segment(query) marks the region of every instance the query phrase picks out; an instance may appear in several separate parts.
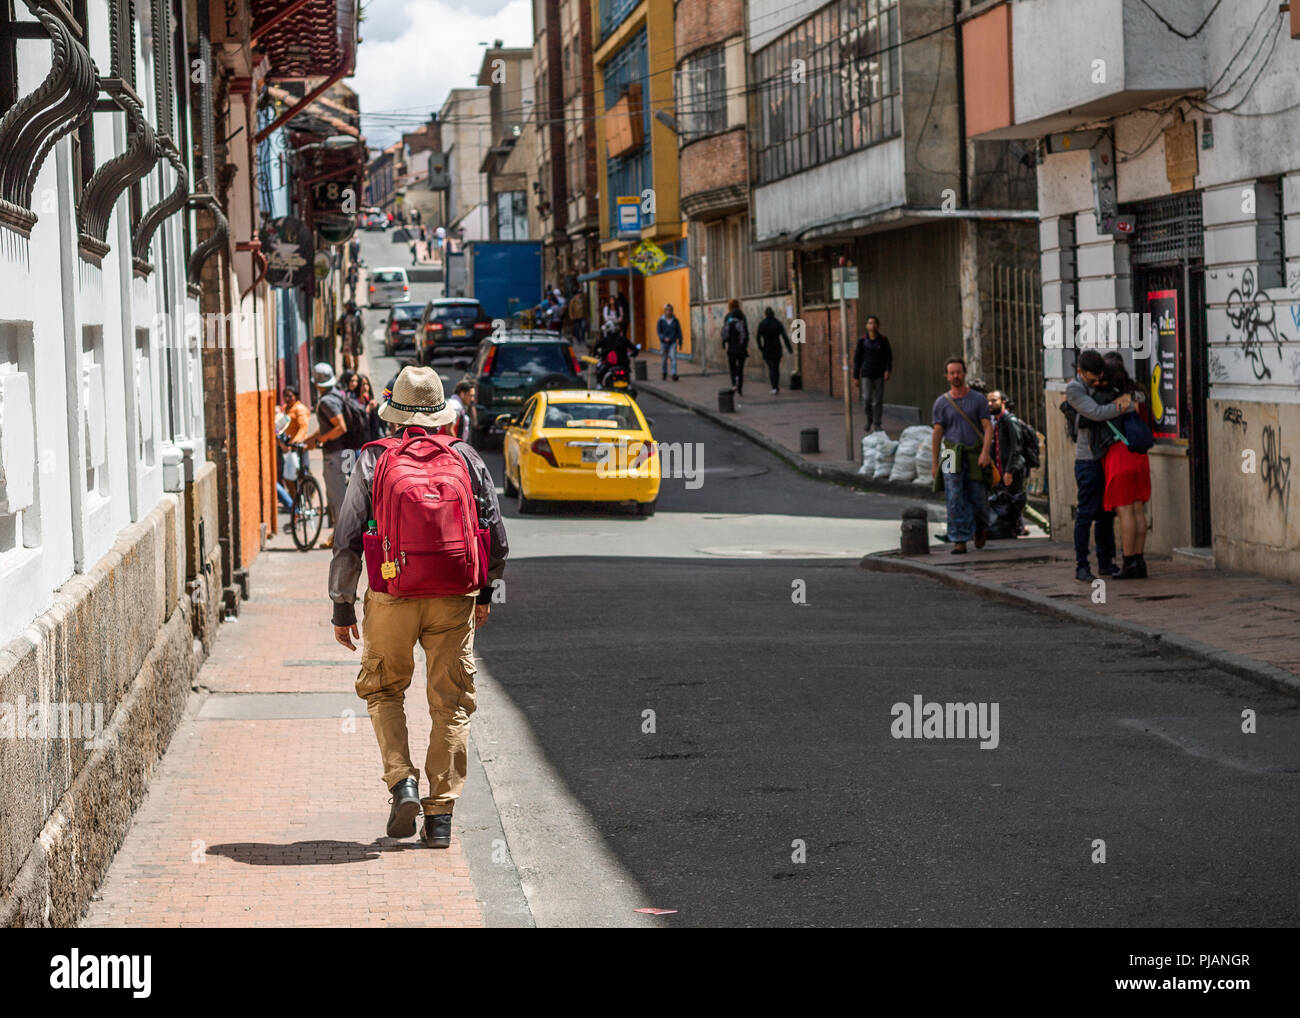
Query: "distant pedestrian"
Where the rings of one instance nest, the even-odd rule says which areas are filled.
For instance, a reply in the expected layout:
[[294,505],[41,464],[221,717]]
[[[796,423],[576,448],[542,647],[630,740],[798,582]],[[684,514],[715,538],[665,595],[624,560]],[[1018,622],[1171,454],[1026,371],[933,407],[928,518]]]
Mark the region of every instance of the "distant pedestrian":
[[[440,375],[430,367],[403,368],[379,414],[397,433],[360,451],[335,533],[329,580],[334,640],[351,651],[362,641],[361,667],[354,689],[366,702],[381,754],[384,783],[393,796],[385,833],[394,839],[415,835],[417,813],[424,811],[423,843],[433,849],[450,847],[452,814],[467,781],[470,714],[476,709],[474,637],[489,618],[494,587],[503,574],[509,547],[492,476],[476,451],[448,433],[457,412],[446,404]],[[426,692],[432,727],[424,767],[429,794],[420,797],[420,772],[411,759],[404,699],[414,673],[413,649],[419,643],[426,661]],[[355,603],[363,561],[369,578],[363,612],[363,638],[358,630]]]
[[749,351],[749,332],[746,318],[741,308],[739,300],[733,298],[729,301],[727,314],[722,325],[722,343],[728,359],[730,377],[733,390],[738,396],[743,396],[744,367]]
[[464,378],[455,385],[454,394],[448,398],[448,405],[456,410],[458,416],[452,427],[451,433],[464,442],[469,440],[471,424],[471,410],[476,400],[476,385],[470,378]]
[[310,428],[310,411],[300,399],[295,386],[286,386],[283,391],[282,406],[288,420],[287,426],[280,436],[280,443],[283,456],[282,478],[290,495],[296,495],[296,486],[303,464],[300,458],[303,454],[294,447],[305,442]]
[[668,380],[670,362],[673,381],[678,381],[677,353],[683,337],[680,321],[676,318],[672,304],[665,304],[664,310],[657,324],[657,333],[661,348],[661,364],[663,380]]
[[[1114,511],[1119,521],[1123,564],[1115,579],[1147,578],[1144,550],[1147,533],[1146,504],[1152,495],[1149,458],[1145,449],[1135,450],[1127,428],[1121,432],[1116,429],[1116,422],[1107,422],[1113,438],[1103,456],[1105,483],[1103,506],[1106,511]],[[1134,411],[1149,430],[1150,416],[1142,390],[1129,375],[1122,356],[1113,352],[1104,355],[1104,384],[1119,395],[1130,395]],[[1150,435],[1143,434],[1144,443],[1151,441]],[[1125,422],[1122,414],[1119,424]]]
[[569,301],[567,315],[570,322],[571,334],[573,341],[585,344],[587,335],[587,314],[585,297],[581,289],[577,289]]
[[1103,385],[1105,364],[1101,354],[1096,349],[1085,349],[1079,352],[1076,364],[1076,377],[1067,384],[1065,405],[1061,406],[1067,417],[1067,425],[1075,440],[1075,474],[1077,489],[1074,541],[1076,558],[1076,580],[1089,583],[1096,578],[1089,569],[1090,538],[1094,532],[1099,572],[1108,578],[1117,572],[1115,565],[1114,513],[1105,509],[1105,468],[1093,446],[1095,425],[1118,417],[1132,407],[1132,394],[1122,394],[1112,402],[1102,404],[1095,397]]
[[976,548],[982,548],[986,542],[989,520],[988,491],[992,464],[991,449],[993,429],[986,397],[970,388],[966,381],[966,364],[961,358],[952,357],[944,364],[949,390],[937,398],[932,408],[932,475],[936,480],[941,473],[947,503],[948,539],[953,543],[952,554],[967,553],[967,542],[973,538]]
[[[350,411],[347,404],[356,404],[339,382],[329,364],[322,362],[314,366],[313,383],[319,393],[316,404],[317,432],[306,439],[308,448],[321,448],[323,452],[323,470],[328,512],[332,526],[336,526],[346,490],[348,467],[358,436],[348,437],[349,417],[359,418],[359,410]],[[328,549],[332,544],[332,535],[321,544]]]
[[348,300],[344,312],[340,317],[336,326],[336,330],[341,349],[344,370],[355,370],[363,347],[364,327],[362,316],[354,300]]
[[771,386],[771,394],[775,395],[779,393],[780,385],[780,364],[783,354],[782,344],[784,341],[784,352],[793,353],[793,349],[783,323],[777,318],[773,308],[767,307],[764,311],[764,317],[756,328],[756,342],[768,370]]
[[987,394],[988,411],[993,423],[992,456],[998,479],[989,495],[989,505],[991,517],[988,537],[1016,539],[1021,529],[1021,514],[1026,503],[1024,488],[1026,465],[1024,453],[1021,447],[1019,422],[1009,408],[1007,399],[1001,391],[995,390]]
[[364,442],[368,442],[378,440],[386,435],[387,430],[383,422],[378,415],[379,403],[375,396],[372,383],[367,375],[358,375],[354,397],[357,403],[361,408],[365,416]]
[[867,433],[881,429],[885,386],[892,372],[892,348],[888,339],[879,332],[879,319],[874,315],[867,318],[865,335],[859,339],[854,353],[853,376],[863,398]]
[[602,341],[614,334],[623,335],[625,331],[626,321],[616,296],[611,294],[607,298],[602,311]]

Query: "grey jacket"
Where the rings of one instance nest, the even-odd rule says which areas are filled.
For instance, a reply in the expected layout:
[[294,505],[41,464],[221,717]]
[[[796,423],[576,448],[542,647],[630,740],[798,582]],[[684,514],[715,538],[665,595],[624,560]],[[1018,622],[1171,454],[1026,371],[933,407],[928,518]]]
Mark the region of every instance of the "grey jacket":
[[[358,455],[334,532],[333,556],[329,574],[329,596],[334,603],[332,623],[336,626],[350,626],[356,622],[355,602],[358,584],[363,568],[363,536],[367,523],[372,517],[372,489],[375,467],[380,450],[368,445]],[[478,592],[478,604],[491,603],[492,581],[501,578],[509,551],[505,526],[497,498],[495,483],[488,469],[477,452],[467,444],[459,442],[453,447],[466,463],[476,498],[487,504],[485,517],[490,529],[489,584]]]
[[1069,403],[1081,417],[1076,444],[1076,460],[1090,461],[1097,459],[1092,448],[1092,428],[1083,425],[1085,421],[1098,422],[1120,417],[1122,412],[1117,404],[1113,403],[1100,404],[1093,398],[1095,390],[1088,387],[1076,376],[1067,384],[1066,397]]

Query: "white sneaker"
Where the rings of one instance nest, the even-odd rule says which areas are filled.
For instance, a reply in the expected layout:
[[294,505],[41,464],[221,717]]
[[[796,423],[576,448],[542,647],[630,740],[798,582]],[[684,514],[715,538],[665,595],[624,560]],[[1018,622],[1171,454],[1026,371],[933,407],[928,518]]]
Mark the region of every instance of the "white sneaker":
[[770,390],[770,394],[772,395],[776,395],[778,394],[778,390],[774,388]]

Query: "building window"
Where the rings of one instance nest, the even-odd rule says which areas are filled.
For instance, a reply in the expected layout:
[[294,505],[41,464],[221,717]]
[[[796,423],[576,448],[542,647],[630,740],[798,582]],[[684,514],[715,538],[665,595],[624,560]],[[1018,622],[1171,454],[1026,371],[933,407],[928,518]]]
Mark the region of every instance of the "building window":
[[600,36],[602,40],[607,37],[628,17],[638,4],[640,0],[600,0]]
[[755,100],[758,105],[756,159],[759,183],[773,182],[901,134],[898,0],[835,0],[760,51],[754,60],[758,79]]
[[690,140],[724,131],[727,127],[727,106],[725,60],[725,51],[722,46],[689,57],[678,71],[676,83],[676,103],[683,140]]
[[39,546],[40,540],[38,465],[48,470],[54,468],[52,463],[38,464],[36,440],[33,331],[31,322],[0,322],[0,566],[4,565],[6,553]]
[[[639,150],[607,159],[607,200],[612,233],[617,227],[617,197],[622,196],[641,196],[652,184],[651,146],[648,142],[650,135],[649,73],[646,31],[642,30],[611,58],[604,68],[604,88],[606,113],[636,85],[641,89],[641,135],[644,140]],[[643,212],[642,225],[650,225],[654,217]]]
[[527,196],[525,191],[497,192],[496,199],[496,214],[499,240],[529,240]]

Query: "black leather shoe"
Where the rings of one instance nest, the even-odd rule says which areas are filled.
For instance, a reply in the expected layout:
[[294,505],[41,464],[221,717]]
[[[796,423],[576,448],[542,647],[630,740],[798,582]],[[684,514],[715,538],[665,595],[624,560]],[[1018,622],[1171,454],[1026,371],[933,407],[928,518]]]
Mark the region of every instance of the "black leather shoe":
[[416,833],[416,817],[420,808],[419,788],[417,778],[407,778],[391,787],[393,798],[387,828],[388,836],[394,838],[410,837]]
[[444,849],[449,848],[451,839],[451,829],[452,815],[450,813],[425,816],[422,839],[429,848]]
[[1138,578],[1142,578],[1144,579],[1148,577],[1147,564],[1146,565],[1144,554],[1140,554],[1136,556],[1136,561],[1138,569]]
[[1076,581],[1092,583],[1096,578],[1087,566],[1079,566],[1076,570]]
[[1122,567],[1118,572],[1114,574],[1114,578],[1118,580],[1128,580],[1142,577],[1141,575],[1136,556],[1124,556],[1124,563]]
[[1117,577],[1121,571],[1121,567],[1112,563],[1105,565],[1099,565],[1098,573],[1104,577]]

